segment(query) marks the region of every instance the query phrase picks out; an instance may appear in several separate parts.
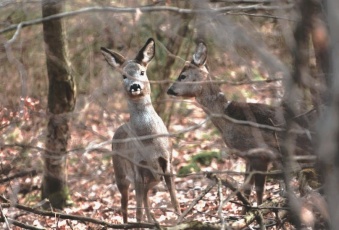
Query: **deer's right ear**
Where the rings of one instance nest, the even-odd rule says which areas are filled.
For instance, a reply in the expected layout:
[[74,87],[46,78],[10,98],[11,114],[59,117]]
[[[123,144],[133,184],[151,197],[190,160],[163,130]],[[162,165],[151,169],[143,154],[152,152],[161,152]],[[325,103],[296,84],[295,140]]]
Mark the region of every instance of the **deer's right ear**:
[[125,58],[121,55],[115,52],[103,47],[101,47],[101,51],[105,59],[108,63],[110,65],[115,68],[117,68],[121,66],[125,61]]
[[193,58],[192,63],[198,66],[201,66],[205,64],[206,63],[207,55],[207,49],[206,45],[202,42],[201,42],[197,45],[194,55],[193,53]]
[[135,59],[137,62],[145,66],[147,66],[150,61],[152,60],[155,55],[155,43],[154,39],[150,38],[149,38],[145,44],[138,53]]

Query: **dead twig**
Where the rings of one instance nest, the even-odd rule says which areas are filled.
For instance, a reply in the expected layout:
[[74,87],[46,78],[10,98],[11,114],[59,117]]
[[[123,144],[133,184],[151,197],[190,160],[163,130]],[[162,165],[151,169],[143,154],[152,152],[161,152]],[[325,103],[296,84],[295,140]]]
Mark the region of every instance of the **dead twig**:
[[246,206],[250,206],[250,203],[246,197],[242,194],[237,186],[228,178],[222,179],[218,177],[215,174],[209,173],[207,174],[207,178],[208,178],[214,181],[220,181],[222,185],[223,185],[227,188],[228,188],[233,192],[234,192],[238,199]]
[[217,184],[217,182],[213,180],[210,185],[207,186],[198,197],[193,200],[190,205],[179,217],[177,221],[177,224],[181,223],[186,215],[189,213],[198,202],[200,200]]
[[[15,226],[20,227],[23,229],[36,230],[44,230],[47,228],[42,228],[36,227],[26,224],[23,223],[16,220],[9,218],[7,218],[3,217],[5,218],[0,218],[0,222],[3,222],[9,220],[7,221],[11,223],[11,224]],[[11,229],[8,224],[8,229]]]
[[38,174],[42,172],[41,170],[31,169],[32,170],[23,171],[18,173],[11,176],[7,176],[6,178],[0,179],[0,184],[5,183],[14,179],[27,176],[32,176],[32,177],[37,175]]
[[[145,223],[139,223],[117,224],[112,224],[108,222],[96,219],[83,216],[73,215],[57,212],[40,210],[36,209],[23,205],[12,203],[9,200],[2,196],[0,196],[0,200],[7,203],[0,204],[4,207],[8,208],[10,207],[14,207],[24,211],[36,214],[42,216],[46,216],[56,218],[64,219],[81,221],[85,222],[92,223],[115,229],[124,229],[145,228],[155,228],[156,226],[155,224]],[[10,220],[11,223],[21,224],[23,224],[14,220]],[[42,228],[34,228],[39,230]],[[30,229],[34,229],[32,228],[27,228]]]

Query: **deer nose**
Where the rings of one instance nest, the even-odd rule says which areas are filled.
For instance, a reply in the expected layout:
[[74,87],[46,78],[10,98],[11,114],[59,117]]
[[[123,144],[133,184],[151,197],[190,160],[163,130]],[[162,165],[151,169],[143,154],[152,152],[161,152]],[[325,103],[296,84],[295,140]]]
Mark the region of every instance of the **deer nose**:
[[130,86],[130,91],[129,89],[130,93],[132,93],[133,95],[137,95],[141,93],[141,88],[140,84],[135,83]]
[[175,92],[174,91],[172,88],[173,87],[170,87],[167,92],[168,95],[174,95],[174,96],[178,94]]

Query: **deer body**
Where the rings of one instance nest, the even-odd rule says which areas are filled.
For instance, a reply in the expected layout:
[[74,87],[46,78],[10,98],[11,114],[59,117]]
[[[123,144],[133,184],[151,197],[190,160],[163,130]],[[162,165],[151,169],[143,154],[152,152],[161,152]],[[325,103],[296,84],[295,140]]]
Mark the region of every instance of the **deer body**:
[[[153,221],[149,208],[149,204],[148,191],[161,181],[164,178],[171,197],[172,204],[177,212],[180,213],[179,205],[177,201],[176,196],[173,179],[170,174],[172,173],[171,162],[172,147],[168,135],[168,131],[162,120],[153,108],[150,95],[151,91],[149,82],[146,73],[147,65],[152,59],[155,53],[155,44],[153,39],[149,39],[144,46],[139,52],[134,60],[127,60],[119,54],[104,48],[101,49],[106,61],[113,67],[122,72],[124,90],[128,103],[128,107],[130,115],[130,120],[118,128],[114,134],[112,147],[113,153],[113,164],[117,186],[121,194],[121,207],[124,224],[127,220],[128,192],[130,184],[134,184],[137,204],[137,211],[136,218],[139,223],[142,219],[144,205],[149,223]],[[158,137],[154,137],[154,135],[162,135]]]
[[[268,105],[256,103],[245,103],[230,101],[228,101],[224,94],[220,90],[218,86],[211,84],[203,84],[202,93],[196,97],[197,102],[201,105],[205,113],[212,116],[211,121],[221,133],[224,141],[228,147],[237,149],[241,151],[245,151],[252,148],[270,148],[279,149],[279,144],[275,132],[266,130],[263,132],[259,132],[259,129],[241,124],[237,124],[220,116],[215,117],[212,115],[225,115],[229,117],[244,121],[251,121],[257,123],[273,126],[281,125],[285,122],[283,118],[278,116],[284,112],[278,108],[268,106]],[[253,138],[248,138],[250,136]]]
[[[255,103],[246,103],[229,101],[220,90],[219,86],[212,82],[205,64],[207,56],[207,48],[204,43],[199,43],[194,54],[191,63],[187,62],[177,80],[171,86],[167,92],[170,95],[188,97],[194,97],[206,114],[211,115],[211,121],[221,133],[223,140],[228,147],[243,151],[248,151],[252,149],[261,148],[273,152],[276,156],[280,156],[280,149],[283,138],[281,133],[248,125],[238,124],[222,116],[223,115],[237,120],[253,122],[257,124],[284,127],[286,111],[283,107],[274,107],[263,104]],[[257,174],[251,178],[250,182],[245,191],[246,195],[249,196],[251,184],[255,184],[257,195],[257,203],[261,204],[263,200],[263,195],[266,176]],[[246,171],[267,171],[270,159],[263,157],[254,157],[247,160]],[[295,150],[297,154],[303,152],[311,152],[312,145],[306,135],[296,137],[296,143],[298,143]]]

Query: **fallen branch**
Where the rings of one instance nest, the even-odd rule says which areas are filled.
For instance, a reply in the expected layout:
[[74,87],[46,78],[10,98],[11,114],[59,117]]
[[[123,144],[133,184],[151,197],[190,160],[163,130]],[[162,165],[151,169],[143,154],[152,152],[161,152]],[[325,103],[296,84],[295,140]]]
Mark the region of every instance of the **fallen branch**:
[[234,191],[238,199],[242,202],[244,206],[246,206],[250,207],[251,204],[250,203],[246,197],[241,193],[239,189],[231,180],[226,177],[225,179],[222,179],[218,177],[214,174],[212,173],[208,173],[206,177],[214,181],[218,181],[220,180],[222,184],[223,185],[227,188],[229,188],[233,193]]
[[31,170],[23,171],[18,173],[11,176],[10,176],[0,179],[0,184],[5,183],[12,180],[20,177],[31,176],[35,176],[43,171],[39,170],[33,169]]
[[[92,223],[104,226],[104,228],[123,229],[131,229],[140,228],[144,229],[149,228],[155,229],[170,230],[188,230],[193,229],[200,230],[204,229],[205,230],[215,230],[220,229],[220,224],[214,224],[204,223],[197,221],[193,221],[179,224],[175,226],[159,226],[158,224],[142,223],[113,224],[107,222],[92,218],[80,216],[66,214],[55,212],[46,211],[38,210],[22,205],[16,204],[11,204],[9,200],[0,195],[0,200],[7,202],[0,205],[5,208],[14,207],[32,213],[39,215],[44,216],[52,217],[61,219],[74,220],[85,222]],[[7,218],[8,222],[16,226],[21,227],[25,229],[36,230],[45,230],[45,228],[40,228],[25,224],[15,220]],[[5,222],[5,218],[0,218],[0,222]]]
[[199,196],[192,201],[190,205],[179,217],[177,221],[177,224],[182,222],[184,218],[193,208],[198,202],[200,200],[217,184],[217,182],[213,180],[211,184],[207,186]]
[[162,228],[165,230],[193,230],[191,229],[198,230],[218,230],[222,227],[220,225],[216,224],[203,223],[198,221],[190,221],[192,222],[183,223],[176,225],[177,226]]
[[[12,225],[23,228],[23,229],[34,230],[44,230],[47,228],[41,228],[29,225],[7,217],[8,218],[3,217],[5,218],[0,218],[0,222],[8,222],[8,225],[12,224]],[[10,227],[6,226],[8,229],[12,229]]]
[[105,221],[100,220],[88,217],[75,215],[61,213],[59,212],[47,211],[35,209],[30,207],[18,204],[14,204],[9,201],[9,200],[2,196],[0,196],[0,200],[7,203],[0,204],[4,208],[5,208],[13,207],[32,213],[43,216],[46,216],[56,218],[74,220],[92,223],[96,224],[115,229],[124,229],[145,228],[156,228],[157,226],[156,224],[146,223],[138,223],[116,224],[112,224]]
[[[284,204],[282,204],[277,201],[273,201],[269,200],[265,202],[257,208],[253,208],[249,211],[247,213],[243,218],[235,222],[231,223],[229,223],[230,228],[233,229],[242,229],[250,224],[254,221],[259,217],[263,222],[262,217],[262,216],[267,214],[271,212],[272,207],[276,207],[280,205],[280,206],[284,206],[286,201],[285,199],[283,203]],[[261,210],[260,213],[258,213],[259,209]],[[263,228],[263,224],[262,223],[261,228]],[[261,218],[260,217],[258,216],[261,216]]]

